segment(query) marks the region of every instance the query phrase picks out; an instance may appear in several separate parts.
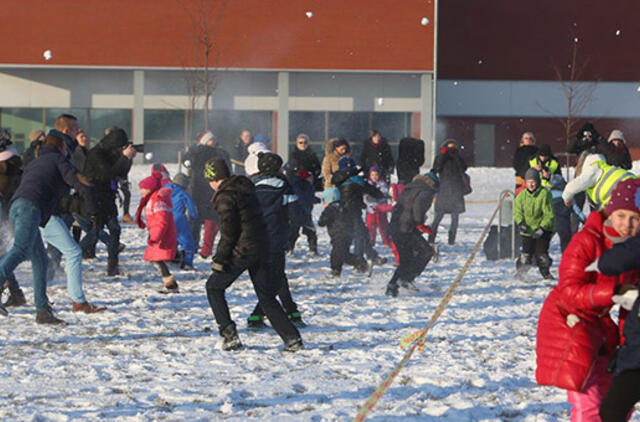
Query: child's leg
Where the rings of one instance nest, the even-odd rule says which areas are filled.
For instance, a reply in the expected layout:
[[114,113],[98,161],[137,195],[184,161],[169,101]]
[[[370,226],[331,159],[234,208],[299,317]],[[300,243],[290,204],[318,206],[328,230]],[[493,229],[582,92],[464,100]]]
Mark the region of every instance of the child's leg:
[[382,239],[384,246],[391,246],[391,237],[389,233],[389,223],[387,219],[387,213],[381,212],[380,211],[376,213],[378,226]]
[[166,277],[171,275],[171,274],[168,267],[164,261],[154,261],[153,264],[160,270],[162,277]]
[[436,211],[431,225],[433,233],[432,235],[429,235],[429,241],[430,243],[434,243],[436,239],[438,227],[444,215],[444,214],[437,211]]
[[521,236],[522,242],[521,253],[516,263],[516,267],[517,269],[527,265],[531,265],[533,256],[535,252],[536,246],[536,239],[534,239],[530,236]]
[[366,215],[366,226],[368,230],[372,245],[375,245],[376,241],[377,218],[377,213],[371,213],[367,212]]
[[628,420],[636,402],[640,401],[640,390],[637,385],[640,385],[640,369],[636,369],[623,372],[613,378],[613,381],[600,407],[600,416],[603,422],[615,422]]
[[459,221],[459,214],[457,213],[451,213],[451,223],[448,234],[448,244],[451,245],[455,244],[457,229]]
[[550,277],[551,258],[548,254],[549,245],[552,234],[551,232],[546,232],[539,238],[535,240],[535,255],[536,263],[542,276],[546,279]]
[[568,402],[573,405],[571,412],[571,422],[593,422],[600,421],[599,410],[601,404],[611,384],[612,376],[605,371],[611,356],[598,356],[592,372],[588,379],[582,392],[568,391]]
[[214,239],[218,231],[218,227],[215,221],[211,219],[204,220],[205,227],[203,239],[203,245],[201,251],[201,255],[206,258],[212,254],[213,246]]

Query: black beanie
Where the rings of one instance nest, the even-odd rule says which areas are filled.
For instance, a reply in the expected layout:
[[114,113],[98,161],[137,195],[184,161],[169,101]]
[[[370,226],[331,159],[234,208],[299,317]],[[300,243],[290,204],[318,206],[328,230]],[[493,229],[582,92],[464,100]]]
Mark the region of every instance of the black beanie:
[[230,177],[230,172],[225,160],[221,159],[217,159],[206,162],[204,170],[204,175],[205,179],[215,181],[225,179]]
[[270,152],[260,152],[258,155],[258,169],[260,173],[271,174],[277,174],[280,170],[283,164],[282,158],[277,154]]
[[543,144],[539,146],[539,151],[538,155],[540,156],[551,157],[552,153],[551,150],[551,146],[547,144]]

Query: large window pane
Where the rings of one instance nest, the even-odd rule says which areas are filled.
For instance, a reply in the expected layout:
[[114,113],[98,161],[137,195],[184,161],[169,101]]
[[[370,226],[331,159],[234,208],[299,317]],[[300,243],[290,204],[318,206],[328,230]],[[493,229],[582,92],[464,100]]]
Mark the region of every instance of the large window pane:
[[347,139],[351,145],[353,156],[358,157],[362,148],[363,140],[367,137],[370,126],[370,113],[366,112],[329,112],[329,138],[337,137]]
[[[128,109],[91,109],[89,114],[90,118],[89,122],[90,133],[88,134],[90,138],[94,143],[103,137],[105,129],[111,126],[117,126],[125,130],[130,137],[132,136],[131,126],[132,111]],[[141,143],[143,141],[133,140],[137,143]]]
[[0,126],[9,130],[12,136],[12,140],[16,148],[20,151],[24,150],[25,144],[29,144],[29,134],[32,130],[43,129],[42,112],[42,108],[2,108],[0,111]]
[[45,110],[45,119],[47,131],[55,127],[55,121],[60,115],[65,114],[69,114],[74,116],[78,119],[78,123],[80,127],[86,130],[90,130],[89,123],[88,113],[88,109],[80,108],[50,108]]
[[272,112],[268,111],[252,111],[230,110],[216,110],[211,113],[211,118],[210,122],[212,130],[223,147],[230,153],[236,140],[243,129],[248,129],[254,136],[258,133],[266,134],[270,139],[272,136],[272,129],[273,125],[272,118]]
[[144,132],[145,140],[155,141],[160,140],[172,141],[183,144],[185,124],[184,114],[184,110],[145,110],[144,115]]
[[314,146],[314,151],[324,151],[325,135],[325,112],[289,112],[289,123],[290,127],[289,134],[289,140],[290,148],[293,148],[297,135],[301,133],[307,134],[311,139],[311,145]]

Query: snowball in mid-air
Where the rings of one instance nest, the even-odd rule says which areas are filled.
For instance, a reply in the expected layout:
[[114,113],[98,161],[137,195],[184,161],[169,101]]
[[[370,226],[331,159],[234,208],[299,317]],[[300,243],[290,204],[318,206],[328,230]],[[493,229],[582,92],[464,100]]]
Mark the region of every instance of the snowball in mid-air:
[[185,160],[183,163],[186,168],[190,168],[191,167],[191,163],[190,160]]
[[640,92],[640,86],[637,87],[637,92]]
[[309,11],[307,11],[306,14],[307,18],[312,18],[313,16],[313,12]]
[[574,41],[576,44],[579,40],[576,36],[573,41]]
[[145,159],[149,161],[153,159],[153,153],[151,152],[149,152],[145,154]]
[[423,26],[427,26],[429,23],[429,19],[426,17],[422,17],[421,21],[421,25]]
[[618,36],[621,34],[621,30],[617,29],[619,30],[616,30],[615,35]]
[[51,60],[52,58],[52,54],[51,50],[48,50],[48,49],[44,51],[43,56],[45,59],[46,60]]

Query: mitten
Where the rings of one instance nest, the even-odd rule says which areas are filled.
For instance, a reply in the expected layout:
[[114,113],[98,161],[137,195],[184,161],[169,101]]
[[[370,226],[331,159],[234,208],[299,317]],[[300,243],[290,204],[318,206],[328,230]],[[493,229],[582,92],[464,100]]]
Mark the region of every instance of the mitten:
[[573,314],[568,314],[566,318],[566,323],[568,327],[573,328],[579,321],[580,323],[580,319],[577,315]]
[[541,228],[539,228],[535,230],[532,236],[535,239],[537,239],[543,236],[544,234],[544,230]]
[[211,267],[213,271],[218,272],[226,272],[226,270],[225,265],[217,262],[213,261]]
[[638,289],[632,289],[627,291],[623,294],[619,295],[612,295],[612,301],[617,304],[619,304],[623,308],[627,310],[631,310],[635,301],[638,296]]
[[422,224],[415,227],[423,233],[430,235],[434,234],[433,233],[433,231],[431,227],[427,225]]

